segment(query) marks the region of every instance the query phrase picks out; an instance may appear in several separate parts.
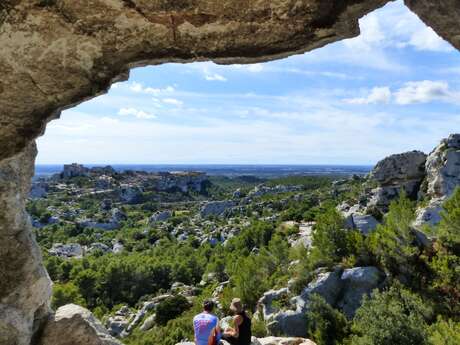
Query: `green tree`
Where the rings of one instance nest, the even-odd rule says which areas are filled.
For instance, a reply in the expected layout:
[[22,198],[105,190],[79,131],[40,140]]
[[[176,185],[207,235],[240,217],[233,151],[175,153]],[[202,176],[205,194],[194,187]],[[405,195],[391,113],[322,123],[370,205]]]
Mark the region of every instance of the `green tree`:
[[347,231],[344,226],[344,220],[335,208],[330,207],[322,214],[317,217],[317,223],[314,230],[312,243],[313,245],[312,258],[316,265],[330,265],[341,260],[344,257],[348,255],[347,236]]
[[355,334],[351,340],[351,345],[422,345],[427,344],[427,326],[426,321],[431,315],[431,310],[419,296],[403,288],[392,287],[387,292],[377,292],[373,293],[372,298],[365,298],[364,302],[358,310],[354,319],[352,329]]
[[159,304],[156,309],[156,314],[155,318],[156,322],[160,325],[166,325],[167,322],[178,317],[185,311],[191,307],[191,306],[187,299],[181,295],[177,295],[166,299]]
[[399,199],[391,203],[388,214],[386,216],[383,225],[379,225],[376,230],[371,235],[370,241],[372,250],[378,258],[383,266],[388,272],[396,275],[402,273],[408,276],[413,276],[416,264],[415,259],[420,252],[417,246],[415,246],[415,235],[412,229],[411,225],[415,217],[414,203],[409,200],[402,192]]
[[267,275],[257,258],[253,256],[239,259],[232,271],[231,277],[235,286],[235,295],[242,299],[243,302],[248,308],[253,309],[256,305],[259,298],[267,288]]
[[447,246],[453,249],[458,253],[460,253],[460,188],[457,187],[452,196],[448,200],[444,202],[443,207],[444,210],[441,214],[441,220],[437,228],[436,232],[440,240]]
[[51,303],[52,308],[55,309],[59,308],[59,307],[67,304],[72,303],[84,306],[86,306],[85,302],[78,289],[75,285],[71,283],[61,284],[58,283],[53,286],[53,293]]
[[430,345],[456,345],[460,344],[460,323],[452,320],[444,320],[439,317],[436,323],[430,326],[429,331],[429,336],[428,340]]
[[313,339],[318,345],[331,345],[342,344],[343,339],[347,336],[349,331],[348,327],[348,323],[344,315],[332,307],[321,297],[315,294],[312,297],[309,304],[309,309],[307,313],[307,329],[308,337]]

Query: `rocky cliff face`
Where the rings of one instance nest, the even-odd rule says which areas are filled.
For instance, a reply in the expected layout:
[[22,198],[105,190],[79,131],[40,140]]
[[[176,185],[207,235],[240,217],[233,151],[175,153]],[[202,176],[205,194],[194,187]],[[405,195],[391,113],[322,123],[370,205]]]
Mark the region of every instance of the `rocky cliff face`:
[[425,225],[433,225],[438,223],[441,219],[440,213],[442,210],[442,204],[452,194],[456,188],[460,186],[460,134],[452,134],[441,142],[429,155],[427,159],[425,168],[426,172],[426,177],[420,195],[428,202],[427,206],[417,210],[417,218],[414,225],[418,228],[422,228]]
[[[333,1],[311,0],[286,0],[242,2],[229,0],[145,1],[112,0],[76,1],[5,0],[0,3],[0,70],[2,77],[0,84],[0,208],[0,345],[27,345],[48,308],[50,282],[42,265],[38,249],[31,235],[29,221],[24,209],[24,204],[33,170],[34,152],[33,140],[43,132],[48,121],[59,116],[60,111],[106,91],[112,82],[128,78],[128,68],[149,64],[209,60],[221,63],[244,63],[269,60],[307,51],[338,40],[355,36],[359,33],[358,18],[385,4],[389,0],[355,0]],[[460,10],[457,0],[406,0],[406,4],[443,37],[460,49]]]
[[31,231],[31,225],[25,209],[25,201],[29,192],[30,184],[34,169],[33,163],[36,153],[36,145],[29,145],[24,152],[15,156],[0,162],[0,345],[28,345],[32,334],[38,329],[49,312],[49,301],[51,293],[51,282],[43,266],[40,252]]

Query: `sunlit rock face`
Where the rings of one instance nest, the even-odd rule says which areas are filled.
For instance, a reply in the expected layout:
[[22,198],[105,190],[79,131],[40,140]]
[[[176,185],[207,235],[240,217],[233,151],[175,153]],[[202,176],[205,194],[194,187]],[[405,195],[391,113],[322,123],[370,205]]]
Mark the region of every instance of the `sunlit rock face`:
[[51,282],[43,266],[39,249],[32,235],[30,221],[25,209],[25,201],[29,191],[31,178],[34,170],[33,164],[36,153],[36,148],[34,144],[28,146],[23,152],[0,162],[0,345],[29,345],[31,335],[40,325],[49,312],[48,304],[51,293]]
[[[32,174],[35,151],[33,140],[42,133],[48,121],[59,116],[61,110],[105,92],[114,81],[127,79],[130,67],[169,62],[184,62],[212,60],[218,63],[245,63],[265,61],[307,51],[341,39],[357,36],[359,32],[358,19],[390,0],[265,0],[253,1],[231,0],[183,0],[177,1],[155,0],[1,0],[0,6],[0,180],[0,345],[27,345],[47,314],[50,294],[50,281],[43,267],[38,248],[31,234],[29,221],[24,206]],[[460,49],[460,9],[456,0],[406,0],[406,4],[441,36]]]

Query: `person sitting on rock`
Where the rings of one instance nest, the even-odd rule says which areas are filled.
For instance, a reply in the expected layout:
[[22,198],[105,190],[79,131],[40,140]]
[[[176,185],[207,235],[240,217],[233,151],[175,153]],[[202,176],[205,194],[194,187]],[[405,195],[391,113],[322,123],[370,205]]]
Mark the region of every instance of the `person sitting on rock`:
[[[213,344],[218,342],[218,337],[220,333],[219,322],[218,318],[212,313],[215,305],[213,301],[209,300],[205,300],[203,304],[203,312],[199,314],[194,317],[193,322],[195,337],[195,345],[208,345],[209,343]],[[215,339],[209,339],[213,337]]]
[[239,298],[234,298],[231,303],[230,309],[234,314],[233,320],[234,324],[234,328],[226,328],[222,336],[222,339],[227,341],[232,345],[250,345],[251,343],[252,332],[251,329],[251,319],[247,315]]

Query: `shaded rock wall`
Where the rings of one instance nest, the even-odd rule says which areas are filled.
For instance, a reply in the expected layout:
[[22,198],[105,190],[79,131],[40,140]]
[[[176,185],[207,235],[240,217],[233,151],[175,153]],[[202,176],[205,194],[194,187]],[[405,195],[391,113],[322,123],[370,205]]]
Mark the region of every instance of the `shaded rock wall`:
[[41,254],[32,234],[30,221],[25,209],[25,201],[29,191],[31,178],[33,174],[36,151],[35,144],[30,144],[23,152],[0,162],[0,345],[29,345],[31,335],[39,327],[42,320],[49,312],[48,304],[51,292],[51,283],[42,263]]

